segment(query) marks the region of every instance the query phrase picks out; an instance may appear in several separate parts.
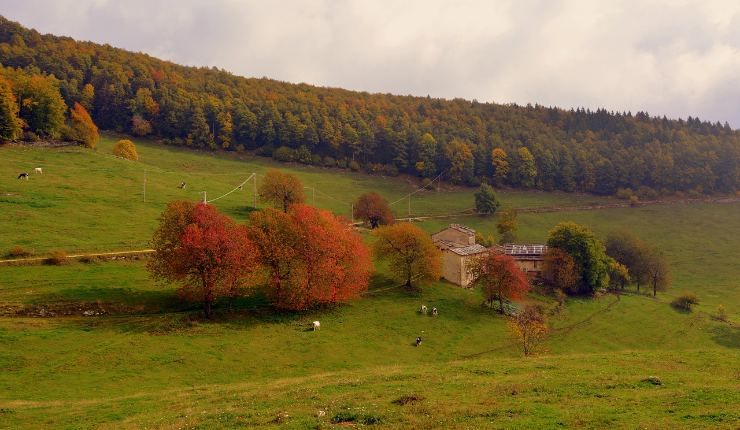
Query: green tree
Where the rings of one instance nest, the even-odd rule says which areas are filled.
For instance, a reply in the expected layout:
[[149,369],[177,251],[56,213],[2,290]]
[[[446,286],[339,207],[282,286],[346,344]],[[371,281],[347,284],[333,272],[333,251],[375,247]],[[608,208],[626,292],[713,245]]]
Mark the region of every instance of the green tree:
[[215,142],[209,126],[202,108],[200,106],[196,106],[192,114],[190,131],[187,138],[188,145],[193,146],[215,148]]
[[60,136],[64,124],[67,107],[60,93],[57,80],[52,76],[44,76],[36,75],[24,80],[20,89],[21,99],[20,116],[28,125],[31,130],[41,135],[56,138]]
[[489,185],[485,183],[482,183],[474,195],[475,199],[475,206],[477,213],[485,215],[494,215],[501,204],[497,199],[494,189]]
[[517,151],[517,157],[516,176],[518,185],[521,185],[526,187],[530,187],[534,186],[537,173],[537,169],[534,157],[530,151],[525,147],[520,147]]
[[579,280],[576,287],[577,293],[592,293],[599,289],[608,287],[609,279],[609,265],[611,258],[606,255],[605,248],[589,228],[572,222],[561,222],[549,233],[548,246],[560,249],[569,254],[580,269]]
[[231,145],[233,133],[233,129],[232,116],[228,111],[225,110],[218,113],[217,117],[217,121],[218,133],[217,131],[218,143],[222,149],[228,149]]
[[436,159],[437,143],[431,133],[424,133],[416,146],[417,156],[418,160],[415,165],[415,169],[420,176],[428,178],[433,176],[437,173],[437,168],[435,160]]

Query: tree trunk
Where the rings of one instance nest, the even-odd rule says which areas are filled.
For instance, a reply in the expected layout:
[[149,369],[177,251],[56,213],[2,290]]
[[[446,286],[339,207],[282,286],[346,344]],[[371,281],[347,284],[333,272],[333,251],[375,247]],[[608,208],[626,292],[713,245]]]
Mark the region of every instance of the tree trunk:
[[503,299],[502,295],[499,295],[498,300],[499,298],[500,312],[500,313],[505,315],[505,313],[503,305]]

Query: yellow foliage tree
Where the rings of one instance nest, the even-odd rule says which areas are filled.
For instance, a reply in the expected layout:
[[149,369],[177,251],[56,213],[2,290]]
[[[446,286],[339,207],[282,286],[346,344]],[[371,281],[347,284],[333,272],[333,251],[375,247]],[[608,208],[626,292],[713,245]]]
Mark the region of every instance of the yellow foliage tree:
[[133,142],[127,139],[123,139],[118,141],[115,145],[113,149],[113,155],[130,160],[135,161],[139,158],[137,153],[136,148]]

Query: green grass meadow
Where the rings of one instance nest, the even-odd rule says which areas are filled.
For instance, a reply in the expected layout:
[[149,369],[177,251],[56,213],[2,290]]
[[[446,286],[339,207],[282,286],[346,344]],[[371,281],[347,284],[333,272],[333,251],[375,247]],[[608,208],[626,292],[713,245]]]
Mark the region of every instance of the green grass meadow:
[[[221,303],[212,322],[201,318],[198,305],[182,301],[172,287],[151,282],[141,260],[77,262],[61,266],[0,266],[0,428],[173,428],[443,428],[598,428],[651,429],[740,428],[740,204],[673,204],[632,208],[520,214],[518,235],[521,241],[542,242],[557,222],[572,221],[588,225],[600,236],[624,228],[663,249],[672,266],[673,287],[654,298],[630,289],[627,294],[568,300],[564,311],[551,317],[552,332],[539,355],[524,359],[507,331],[506,319],[481,306],[481,293],[435,281],[414,294],[397,287],[381,264],[365,296],[345,306],[302,313],[279,313],[270,309],[259,292],[238,301],[232,309]],[[41,255],[59,249],[74,252],[144,249],[166,202],[177,198],[198,199],[204,189],[210,199],[226,194],[252,174],[276,167],[298,174],[305,185],[316,189],[314,204],[349,217],[349,203],[365,191],[377,191],[393,202],[416,189],[416,182],[299,165],[282,165],[244,154],[228,155],[195,152],[137,140],[140,162],[123,161],[109,155],[116,136],[105,135],[97,151],[71,147],[60,148],[0,147],[0,254],[17,245]],[[444,187],[412,196],[413,215],[455,214],[473,206],[473,189]],[[612,202],[608,198],[557,193],[509,191],[498,194],[507,207],[579,206]],[[250,184],[211,204],[239,220],[246,220],[253,197]],[[493,234],[496,220],[475,216],[426,220],[418,224],[431,233],[454,221]],[[696,293],[701,302],[693,313],[677,312],[667,303],[684,290]],[[45,171],[25,181],[15,179],[18,173],[39,166]],[[437,318],[417,313],[421,303],[441,310]],[[726,306],[731,323],[715,320],[719,304]],[[552,307],[552,299],[532,293],[528,299]],[[393,206],[399,217],[409,211],[406,199]],[[313,320],[321,320],[321,331],[308,330]],[[661,386],[643,381],[650,376],[660,377]],[[420,347],[412,346],[417,335],[425,339]],[[189,183],[186,191],[176,188],[181,181]],[[305,190],[310,204],[313,190]],[[146,174],[146,201],[142,198]]]

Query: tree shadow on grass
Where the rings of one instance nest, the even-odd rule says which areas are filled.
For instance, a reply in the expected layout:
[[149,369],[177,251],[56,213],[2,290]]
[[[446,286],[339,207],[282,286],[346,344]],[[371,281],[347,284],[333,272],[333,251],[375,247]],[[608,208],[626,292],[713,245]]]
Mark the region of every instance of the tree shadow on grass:
[[740,348],[740,328],[727,325],[716,326],[712,331],[712,340],[718,344],[725,347],[729,348],[733,348],[737,349]]

